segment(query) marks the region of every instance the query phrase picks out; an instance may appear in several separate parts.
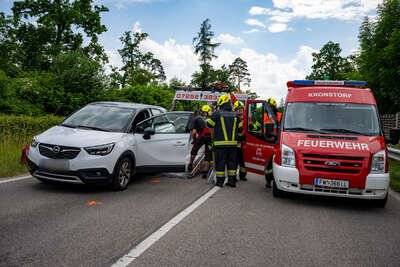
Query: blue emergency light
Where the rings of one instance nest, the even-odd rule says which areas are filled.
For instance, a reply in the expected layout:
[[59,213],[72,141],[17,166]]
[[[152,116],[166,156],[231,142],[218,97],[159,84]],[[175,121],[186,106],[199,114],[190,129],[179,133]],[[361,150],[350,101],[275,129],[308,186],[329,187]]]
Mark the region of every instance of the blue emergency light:
[[364,87],[368,84],[364,81],[344,81],[324,80],[294,80],[293,83],[294,86],[341,86],[360,87]]

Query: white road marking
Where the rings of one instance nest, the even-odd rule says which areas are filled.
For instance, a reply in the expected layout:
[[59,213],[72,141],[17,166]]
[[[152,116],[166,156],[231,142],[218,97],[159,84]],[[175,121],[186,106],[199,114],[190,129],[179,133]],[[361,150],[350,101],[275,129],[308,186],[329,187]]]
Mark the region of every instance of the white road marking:
[[154,232],[148,237],[136,246],[134,248],[112,265],[112,267],[123,267],[127,266],[140,256],[144,252],[165,235],[169,231],[174,227],[192,212],[208,199],[221,188],[216,186],[210,190],[198,199],[192,204]]
[[0,180],[0,184],[5,183],[17,181],[26,179],[30,178],[34,178],[30,175],[26,176],[24,176],[12,178],[3,180]]
[[389,189],[389,193],[391,197],[392,197],[398,201],[400,202],[400,198],[399,193],[394,192],[392,189]]

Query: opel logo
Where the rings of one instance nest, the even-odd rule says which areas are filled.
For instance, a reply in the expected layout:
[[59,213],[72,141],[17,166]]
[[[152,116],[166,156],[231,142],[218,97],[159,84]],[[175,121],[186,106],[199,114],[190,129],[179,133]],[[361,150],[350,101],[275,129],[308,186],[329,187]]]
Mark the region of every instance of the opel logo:
[[59,146],[54,146],[52,150],[53,150],[54,153],[59,153],[61,150]]
[[326,160],[325,165],[332,167],[336,167],[340,166],[340,162],[331,161],[327,161]]

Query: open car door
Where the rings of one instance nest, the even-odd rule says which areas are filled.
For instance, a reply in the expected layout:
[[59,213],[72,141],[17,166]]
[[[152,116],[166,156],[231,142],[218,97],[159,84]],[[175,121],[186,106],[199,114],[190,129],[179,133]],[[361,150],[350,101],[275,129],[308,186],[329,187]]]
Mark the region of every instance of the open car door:
[[134,133],[138,156],[137,157],[136,168],[138,172],[160,172],[164,171],[171,172],[181,172],[185,171],[187,159],[191,145],[189,141],[190,135],[186,128],[191,112],[169,112],[151,118],[141,122],[137,126]]
[[272,172],[272,161],[277,145],[277,140],[278,134],[272,135],[267,135],[266,121],[270,119],[274,122],[274,126],[277,127],[277,120],[272,107],[266,101],[260,100],[249,100],[247,104],[244,126],[245,140],[243,144],[243,151],[247,151],[243,155],[247,171],[263,175],[267,174],[271,170]]

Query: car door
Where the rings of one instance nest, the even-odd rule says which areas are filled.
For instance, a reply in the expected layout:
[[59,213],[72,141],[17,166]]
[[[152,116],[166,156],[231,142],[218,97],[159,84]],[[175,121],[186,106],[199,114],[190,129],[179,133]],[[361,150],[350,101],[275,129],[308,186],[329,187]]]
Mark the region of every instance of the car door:
[[[136,146],[136,167],[139,172],[160,171],[178,172],[185,171],[185,167],[190,148],[189,139],[189,133],[185,130],[189,117],[190,113],[170,112],[153,117],[138,124],[134,133]],[[154,134],[146,136],[145,132],[149,129],[152,129]]]
[[249,102],[246,112],[247,121],[245,124],[246,129],[245,132],[245,140],[243,144],[243,149],[246,153],[243,154],[246,168],[248,171],[263,175],[271,161],[276,144],[276,138],[268,138],[265,134],[264,122],[267,118],[274,117],[272,107],[264,101],[257,100]]

